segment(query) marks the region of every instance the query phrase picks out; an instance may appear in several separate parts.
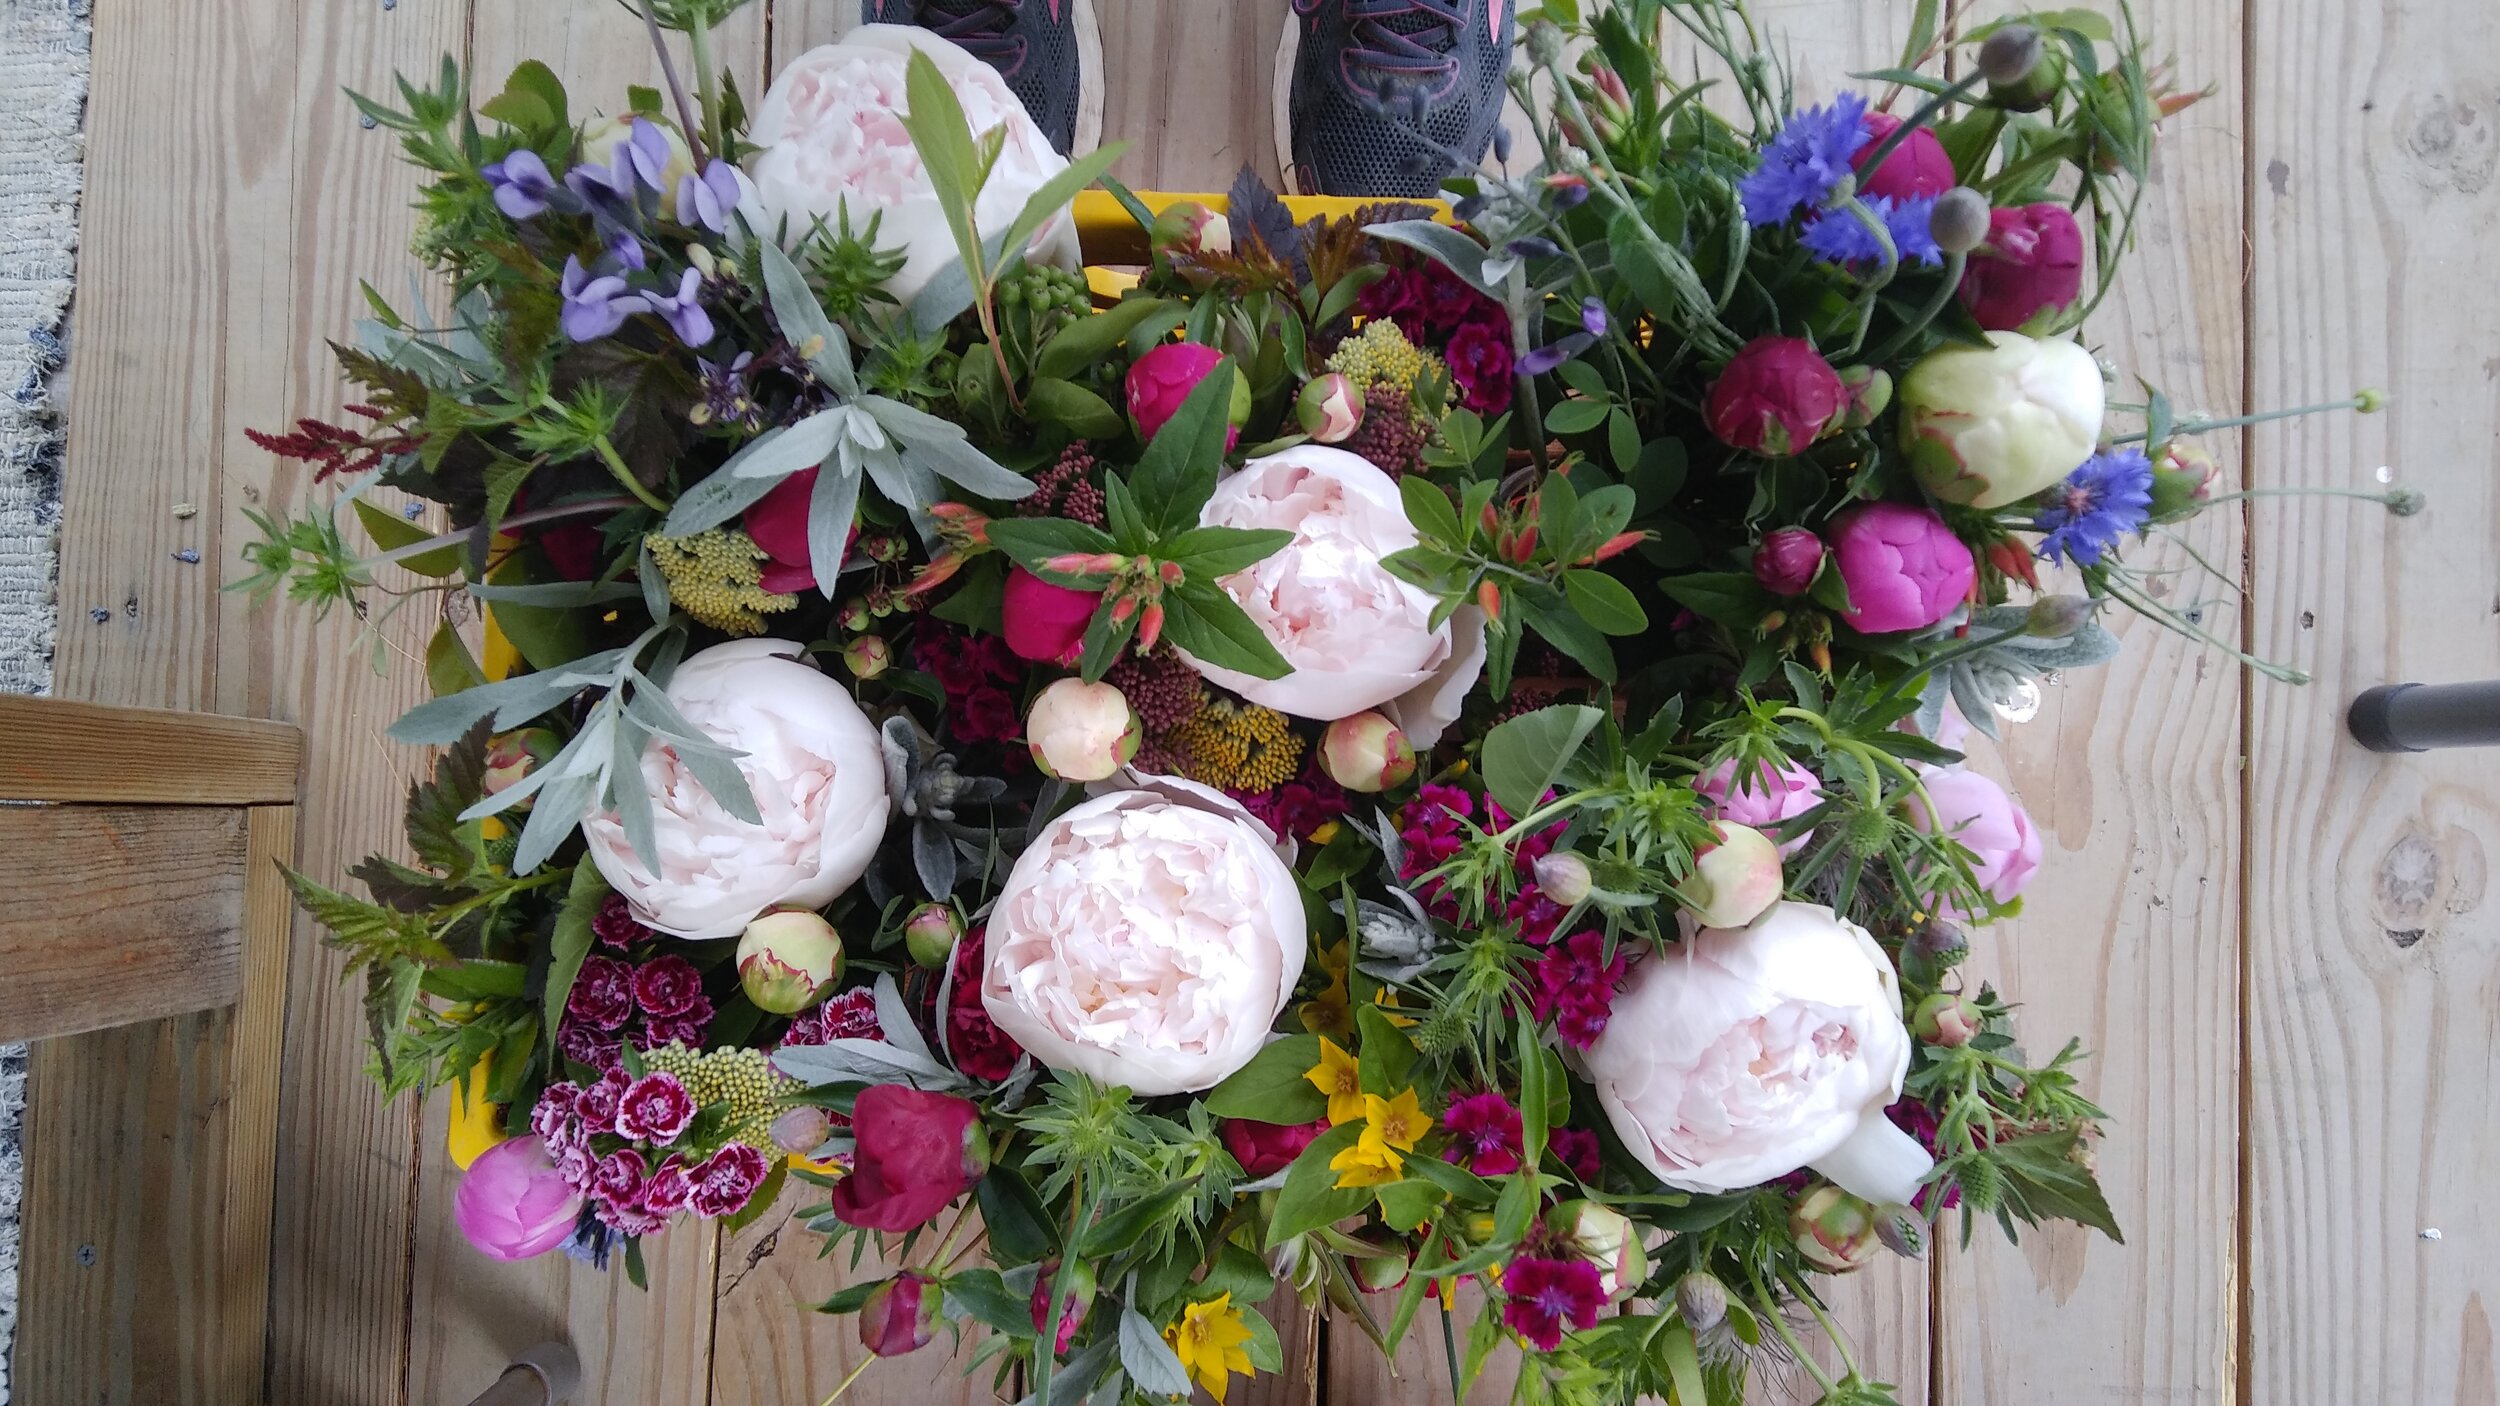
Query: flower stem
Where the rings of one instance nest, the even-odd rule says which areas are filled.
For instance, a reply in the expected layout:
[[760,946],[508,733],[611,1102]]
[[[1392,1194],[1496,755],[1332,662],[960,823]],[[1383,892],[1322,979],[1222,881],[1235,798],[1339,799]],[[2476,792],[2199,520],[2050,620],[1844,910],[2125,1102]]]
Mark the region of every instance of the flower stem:
[[1932,96],[1873,148],[1864,159],[1854,163],[1859,171],[1873,171],[1879,169],[1887,158],[1916,132],[1930,125],[1950,103],[1966,96],[1986,82],[1984,74],[1975,68],[1972,73]]
[[833,1392],[824,1399],[819,1406],[834,1406],[868,1368],[880,1358],[872,1354],[863,1357],[843,1379]]
[[[2172,435],[2194,435],[2222,429],[2236,428],[2315,414],[2360,409],[2369,402],[2359,395],[2338,401],[2225,418],[2180,420],[2172,426]],[[2147,440],[2149,431],[2114,438],[2111,443],[2115,445],[2141,443]]]
[[603,433],[594,440],[594,447],[600,457],[620,483],[645,505],[656,512],[666,513],[671,505],[657,497],[640,481],[625,462],[609,437]]
[[1761,1321],[1768,1323],[1787,1346],[1795,1360],[1816,1382],[1825,1396],[1831,1395],[1838,1386],[1809,1355],[1780,1310],[1776,1298],[1757,1281],[1755,1285],[1755,1302]]
[[1912,321],[1903,326],[1864,359],[1870,364],[1879,365],[1889,362],[1911,339],[1931,325],[1953,298],[1962,282],[1968,255],[1962,251],[1948,254],[1942,277],[1937,288]]
[[660,26],[651,0],[642,0],[640,8],[664,78],[679,114],[680,124],[689,143],[690,153],[698,163],[702,157],[701,141],[704,129],[698,124]]
[[712,39],[708,14],[698,5],[690,14],[687,31],[690,45],[690,60],[695,68],[701,104],[705,138],[715,153],[725,150],[719,77],[712,50]]
[[1824,1330],[1840,1358],[1845,1383],[1854,1383],[1860,1378],[1859,1370],[1849,1349],[1844,1332],[1828,1314],[1792,1275],[1789,1286]]

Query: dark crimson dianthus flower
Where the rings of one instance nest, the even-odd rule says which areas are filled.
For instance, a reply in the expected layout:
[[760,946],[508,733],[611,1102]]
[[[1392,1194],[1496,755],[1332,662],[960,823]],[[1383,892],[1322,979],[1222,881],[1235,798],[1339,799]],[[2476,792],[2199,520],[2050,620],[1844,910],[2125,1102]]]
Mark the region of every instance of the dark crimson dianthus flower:
[[1540,1351],[1551,1352],[1560,1348],[1565,1325],[1582,1331],[1595,1325],[1608,1300],[1597,1267],[1583,1261],[1524,1257],[1513,1261],[1503,1272],[1501,1286],[1505,1296],[1503,1323]]

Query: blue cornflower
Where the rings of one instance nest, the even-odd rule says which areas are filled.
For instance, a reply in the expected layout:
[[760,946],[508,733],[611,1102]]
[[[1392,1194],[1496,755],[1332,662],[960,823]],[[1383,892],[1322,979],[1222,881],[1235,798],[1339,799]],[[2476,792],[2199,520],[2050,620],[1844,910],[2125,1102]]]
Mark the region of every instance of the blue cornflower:
[[[1941,263],[1941,253],[1930,228],[1936,197],[1918,196],[1903,200],[1880,196],[1861,196],[1860,201],[1884,223],[1902,265],[1919,264],[1933,267]],[[1800,238],[1805,247],[1827,262],[1844,266],[1880,264],[1883,251],[1874,236],[1853,214],[1843,210],[1829,210],[1815,216],[1807,223]]]
[[1766,228],[1782,225],[1800,212],[1824,209],[1842,180],[1855,177],[1851,159],[1864,141],[1865,98],[1855,93],[1842,93],[1832,104],[1793,114],[1762,152],[1758,169],[1738,183],[1746,217],[1753,226]]
[[2149,458],[2139,448],[2121,447],[2098,452],[2049,493],[2049,503],[2040,512],[2032,527],[2044,534],[2037,553],[2043,558],[2092,567],[2127,532],[2141,530],[2150,516],[2154,471]]
[[495,203],[504,214],[516,220],[526,220],[547,210],[557,186],[548,168],[534,151],[523,148],[514,151],[502,160],[482,167],[479,173],[489,184]]

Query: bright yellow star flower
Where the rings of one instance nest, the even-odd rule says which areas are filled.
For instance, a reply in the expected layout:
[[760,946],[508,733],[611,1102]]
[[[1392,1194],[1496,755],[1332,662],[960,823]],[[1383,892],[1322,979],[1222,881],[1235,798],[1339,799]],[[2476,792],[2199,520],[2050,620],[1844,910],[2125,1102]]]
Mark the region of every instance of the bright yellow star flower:
[[1328,1118],[1333,1125],[1362,1120],[1366,1117],[1365,1097],[1360,1088],[1359,1063],[1353,1055],[1327,1038],[1321,1037],[1321,1062],[1308,1071],[1304,1077],[1328,1098]]
[[1232,1308],[1228,1292],[1212,1300],[1188,1305],[1180,1318],[1166,1329],[1164,1336],[1192,1379],[1204,1388],[1219,1405],[1226,1399],[1230,1374],[1252,1375],[1253,1368],[1243,1346],[1255,1336],[1238,1309]]
[[1399,1151],[1411,1151],[1433,1125],[1434,1119],[1421,1111],[1416,1091],[1411,1087],[1391,1099],[1383,1099],[1376,1095],[1363,1094],[1363,1114],[1368,1131]]
[[1338,1172],[1337,1186],[1342,1189],[1384,1185],[1402,1179],[1403,1159],[1374,1129],[1366,1128],[1354,1145],[1339,1152],[1329,1164],[1331,1170]]

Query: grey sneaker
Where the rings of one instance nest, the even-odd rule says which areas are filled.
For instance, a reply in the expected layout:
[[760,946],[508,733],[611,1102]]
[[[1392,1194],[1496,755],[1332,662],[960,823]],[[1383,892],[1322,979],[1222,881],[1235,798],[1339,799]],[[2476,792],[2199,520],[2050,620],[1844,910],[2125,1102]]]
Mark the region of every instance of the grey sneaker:
[[999,71],[1043,132],[1064,156],[1091,151],[1099,142],[1103,110],[1099,27],[1092,0],[862,0],[862,22],[922,26],[957,44]]
[[1477,168],[1502,121],[1513,32],[1513,0],[1294,0],[1279,61],[1280,162],[1300,193],[1361,197],[1430,198],[1449,177]]

